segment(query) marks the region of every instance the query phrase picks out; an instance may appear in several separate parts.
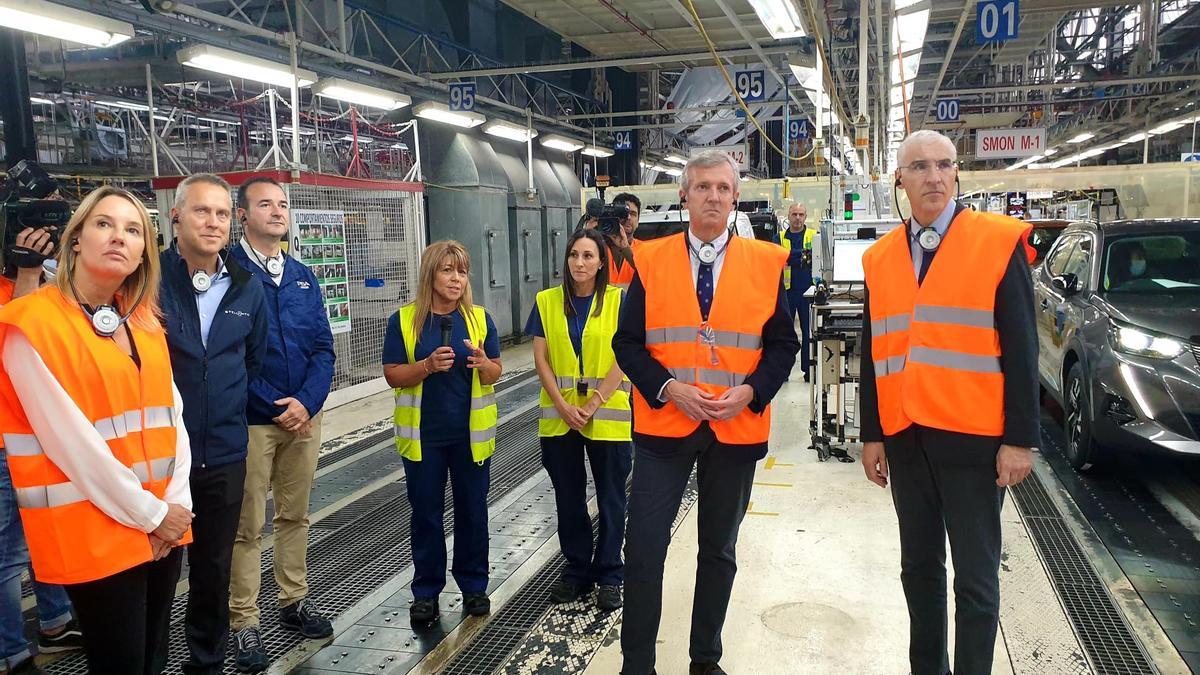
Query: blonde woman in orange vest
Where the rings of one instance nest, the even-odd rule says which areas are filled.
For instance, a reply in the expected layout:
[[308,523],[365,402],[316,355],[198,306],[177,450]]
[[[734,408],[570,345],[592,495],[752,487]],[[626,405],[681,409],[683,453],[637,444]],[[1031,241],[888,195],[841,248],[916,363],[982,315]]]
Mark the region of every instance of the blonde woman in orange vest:
[[[1027,267],[1035,252],[1027,245],[1030,225],[1006,216],[973,212],[954,201],[957,173],[955,145],[940,133],[921,129],[904,140],[898,151],[897,189],[904,189],[911,205],[912,217],[874,244],[862,258],[866,279],[859,402],[866,478],[884,488],[890,483],[900,531],[902,582],[910,614],[910,662],[912,675],[990,675],[999,614],[1000,515],[1006,487],[1020,483],[1032,470],[1031,447],[1038,443],[1037,337],[1031,276]],[[956,612],[953,669],[948,655],[945,543],[948,536],[953,559]]]
[[0,426],[35,574],[40,581],[65,585],[83,630],[89,670],[94,675],[160,673],[166,664],[169,615],[181,564],[180,546],[190,541],[189,445],[182,423],[180,397],[173,384],[165,335],[157,317],[158,259],[149,213],[135,197],[119,188],[103,187],[87,195],[63,232],[55,283],[0,309],[4,371],[0,378]]
[[690,218],[688,231],[645,243],[638,252],[638,271],[622,306],[621,323],[612,342],[617,361],[634,385],[633,418],[634,461],[625,551],[625,609],[621,637],[624,675],[647,675],[654,672],[662,601],[663,572],[672,525],[694,466],[699,490],[699,549],[691,627],[689,675],[723,675],[721,635],[736,572],[736,547],[739,528],[747,509],[757,461],[766,455],[770,424],[770,401],[790,374],[800,346],[791,320],[782,281],[787,254],[779,245],[731,235],[726,225],[739,195],[737,166],[726,154],[711,149],[693,154],[684,171],[680,194],[688,203]]

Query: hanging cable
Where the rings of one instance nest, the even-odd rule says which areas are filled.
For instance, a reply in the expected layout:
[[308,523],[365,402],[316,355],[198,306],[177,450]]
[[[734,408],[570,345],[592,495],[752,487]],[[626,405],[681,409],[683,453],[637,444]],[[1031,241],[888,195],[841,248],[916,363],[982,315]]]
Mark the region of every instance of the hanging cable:
[[[812,155],[815,150],[815,144],[806,154],[799,156],[792,156],[782,149],[773,141],[754,116],[737,90],[730,76],[716,51],[715,46],[708,34],[691,0],[686,0],[688,8],[696,24],[698,31],[704,40],[713,59],[723,76],[731,92],[746,116],[758,131],[769,146],[779,155],[793,161],[803,161]],[[790,105],[789,101],[785,101],[784,105]]]

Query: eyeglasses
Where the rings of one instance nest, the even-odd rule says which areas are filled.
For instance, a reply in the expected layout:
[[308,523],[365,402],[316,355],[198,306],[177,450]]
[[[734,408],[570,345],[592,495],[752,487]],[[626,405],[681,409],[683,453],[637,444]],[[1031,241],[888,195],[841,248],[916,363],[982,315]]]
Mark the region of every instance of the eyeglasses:
[[917,160],[906,166],[899,168],[906,169],[918,174],[929,174],[934,167],[942,174],[948,173],[957,166],[954,161],[945,159],[934,162],[927,160]]

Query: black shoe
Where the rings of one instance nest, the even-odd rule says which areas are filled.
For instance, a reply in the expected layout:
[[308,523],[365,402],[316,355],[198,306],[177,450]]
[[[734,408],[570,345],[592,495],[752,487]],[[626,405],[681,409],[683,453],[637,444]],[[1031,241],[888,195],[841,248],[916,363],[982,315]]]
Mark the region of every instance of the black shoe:
[[323,638],[332,636],[333,630],[330,620],[324,617],[312,602],[306,598],[280,609],[279,614],[280,625],[297,631],[307,638]]
[[268,657],[262,642],[260,630],[256,625],[237,631],[234,636],[235,656],[235,665],[238,672],[257,673],[266,670],[268,666]]
[[716,663],[698,663],[692,662],[689,667],[689,675],[726,675],[726,672]]
[[422,624],[431,622],[438,618],[439,614],[439,609],[437,597],[426,599],[415,599],[409,609],[410,623],[417,624]]
[[8,672],[12,675],[45,675],[45,671],[36,665],[34,658],[32,656],[10,668]]
[[596,597],[596,605],[600,610],[607,611],[612,611],[621,608],[623,604],[621,587],[617,585],[599,585]]
[[467,612],[472,616],[483,616],[490,613],[490,600],[485,593],[468,593],[464,595],[463,604]]
[[38,633],[38,652],[44,654],[48,654],[82,649],[84,646],[82,633],[76,620],[72,619],[66,624],[61,632],[51,635],[44,633]]
[[549,593],[550,601],[554,604],[562,604],[573,602],[586,595],[590,592],[592,588],[590,584],[578,584],[565,579],[561,579],[553,585]]

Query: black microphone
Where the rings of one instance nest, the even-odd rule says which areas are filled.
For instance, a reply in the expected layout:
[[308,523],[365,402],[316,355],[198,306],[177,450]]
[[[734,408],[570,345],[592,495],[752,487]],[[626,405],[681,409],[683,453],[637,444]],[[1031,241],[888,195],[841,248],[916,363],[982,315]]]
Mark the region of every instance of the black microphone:
[[441,333],[441,344],[444,348],[450,346],[453,327],[451,319],[448,317],[442,317],[440,325]]
[[585,209],[585,213],[590,217],[595,218],[599,218],[602,214],[605,205],[603,200],[598,198],[591,198],[586,202]]

